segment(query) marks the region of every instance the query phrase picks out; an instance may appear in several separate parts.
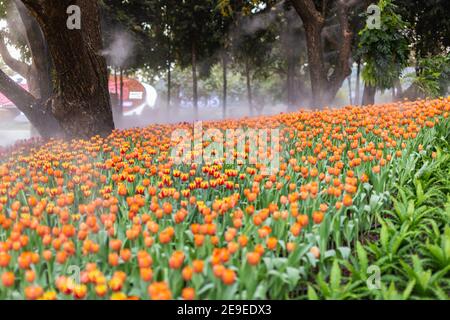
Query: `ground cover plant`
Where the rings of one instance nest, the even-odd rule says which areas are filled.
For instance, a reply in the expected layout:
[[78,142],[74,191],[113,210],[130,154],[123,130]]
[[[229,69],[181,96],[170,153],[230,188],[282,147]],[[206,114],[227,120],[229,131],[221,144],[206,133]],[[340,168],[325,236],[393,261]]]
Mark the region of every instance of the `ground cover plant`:
[[280,130],[279,147],[280,163],[277,172],[262,174],[264,166],[243,161],[228,164],[221,160],[196,164],[175,164],[172,151],[176,144],[171,135],[175,129],[193,129],[191,124],[155,125],[140,129],[116,130],[109,137],[67,141],[31,141],[2,152],[0,163],[0,299],[338,299],[361,298],[383,299],[448,298],[450,287],[450,145],[450,98],[362,107],[352,106],[337,110],[303,111],[272,116],[204,123],[203,127],[224,130],[231,128],[276,128]]

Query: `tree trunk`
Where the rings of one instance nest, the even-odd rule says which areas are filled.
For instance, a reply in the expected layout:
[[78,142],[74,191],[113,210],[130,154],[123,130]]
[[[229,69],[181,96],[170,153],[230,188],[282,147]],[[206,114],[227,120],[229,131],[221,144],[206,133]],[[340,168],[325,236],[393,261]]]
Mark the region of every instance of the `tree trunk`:
[[171,44],[171,40],[169,36],[168,41],[168,50],[167,69],[167,112],[169,112],[171,105],[171,100],[172,82],[172,75],[171,70],[172,56],[171,51],[172,47]]
[[296,109],[296,96],[295,75],[295,69],[296,67],[295,62],[295,58],[293,55],[292,49],[288,47],[287,52],[288,50],[287,57],[287,94],[288,110],[291,111],[295,111]]
[[194,115],[196,120],[198,120],[198,90],[197,69],[197,57],[196,44],[194,40],[192,42],[192,53],[191,51],[192,59],[192,71],[193,91],[193,101]]
[[117,74],[117,70],[118,69],[114,68],[114,78],[115,90],[115,94],[118,95],[118,81]]
[[224,120],[226,118],[227,98],[227,58],[226,53],[223,53],[222,57],[223,73],[223,85],[222,104],[222,110]]
[[294,30],[296,21],[294,16],[287,12],[286,11],[284,15],[285,19],[285,23],[283,23],[282,30],[283,31],[280,36],[280,40],[286,63],[286,95],[287,107],[288,111],[296,111],[297,96],[298,96],[296,85],[296,70],[297,64],[295,51],[292,43],[297,40],[295,36],[295,30]]
[[172,82],[172,78],[170,62],[169,62],[167,70],[168,74],[167,75],[167,109],[169,112],[171,105],[171,98]]
[[396,100],[400,97],[402,96],[403,92],[403,91],[400,80],[398,78],[394,83],[394,85],[396,93],[394,99]]
[[251,115],[254,115],[253,99],[252,94],[251,79],[249,63],[248,60],[245,64],[245,72],[246,78],[247,94],[248,106],[250,110]]
[[332,75],[328,77],[329,70],[325,68],[323,52],[322,37],[321,33],[325,24],[325,15],[326,1],[322,2],[322,9],[320,13],[317,9],[314,0],[290,0],[299,16],[301,17],[305,29],[307,46],[308,61],[308,65],[310,72],[310,78],[312,90],[312,100],[314,105],[318,107],[323,107],[330,103],[334,98],[337,92],[351,71],[349,64],[351,53],[351,47],[352,33],[348,21],[348,4],[341,0],[336,2],[336,10],[340,28],[340,36],[338,48],[338,62],[335,67]]
[[54,66],[55,74],[55,92],[51,100],[51,109],[54,116],[58,121],[66,137],[87,138],[96,135],[106,136],[114,129],[114,125],[108,88],[107,69],[105,58],[100,55],[102,48],[102,41],[100,27],[99,5],[97,1],[85,0],[70,1],[70,4],[78,5],[81,10],[81,18],[83,27],[79,30],[68,30],[67,25],[68,16],[66,12],[69,2],[58,0],[49,0],[37,2],[32,0],[21,0],[38,22],[44,34]]
[[352,95],[352,89],[351,76],[350,76],[346,79],[348,79],[348,83],[349,97],[349,104],[351,105],[353,104]]
[[118,82],[117,67],[113,67],[112,72],[113,70],[114,76],[114,94],[111,95],[111,102],[113,113],[114,118],[115,120],[118,119],[119,115],[119,93]]
[[124,87],[123,70],[124,69],[120,68],[119,73],[119,88],[120,92],[119,105],[119,109],[120,117],[124,116],[123,115],[124,100],[123,97]]
[[376,87],[371,86],[366,83],[364,87],[362,105],[373,105],[375,102]]
[[356,83],[355,90],[355,104],[359,104],[361,103],[360,96],[360,82],[361,64],[361,60],[358,60],[357,65]]
[[308,66],[310,73],[310,77],[312,92],[312,99],[314,106],[322,107],[327,103],[326,94],[327,80],[325,76],[325,70],[323,58],[323,50],[322,46],[321,33],[324,24],[319,23],[315,23],[307,22],[305,26],[307,44]]

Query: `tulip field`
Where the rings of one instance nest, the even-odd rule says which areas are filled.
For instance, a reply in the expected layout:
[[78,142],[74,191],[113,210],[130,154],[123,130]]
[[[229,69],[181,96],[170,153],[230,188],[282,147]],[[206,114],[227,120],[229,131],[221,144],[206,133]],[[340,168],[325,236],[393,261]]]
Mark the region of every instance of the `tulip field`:
[[449,299],[450,288],[450,97],[434,100],[409,101],[364,107],[356,106],[203,123],[204,128],[276,128],[280,131],[278,148],[279,166],[275,172],[262,173],[262,164],[239,160],[232,164],[219,160],[198,164],[175,163],[171,151],[175,145],[171,133],[177,128],[192,129],[192,124],[154,125],[144,128],[116,130],[108,137],[94,137],[89,140],[50,141],[30,140],[0,151],[0,299],[365,299]]

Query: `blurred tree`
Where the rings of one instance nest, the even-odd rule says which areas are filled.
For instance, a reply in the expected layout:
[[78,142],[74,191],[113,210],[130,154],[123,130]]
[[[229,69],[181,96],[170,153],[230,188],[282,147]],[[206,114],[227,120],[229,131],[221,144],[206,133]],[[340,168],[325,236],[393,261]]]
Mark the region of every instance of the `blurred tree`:
[[419,97],[423,98],[428,97],[435,98],[446,95],[449,91],[450,79],[450,53],[446,54],[440,54],[421,59],[418,64],[419,69],[418,73],[410,74],[412,81],[411,87],[405,92],[405,96],[412,99]]
[[450,19],[448,18],[450,11],[450,1],[446,0],[431,0],[427,1],[415,0],[394,0],[398,7],[398,11],[409,26],[405,31],[410,43],[412,51],[414,57],[413,61],[415,68],[415,75],[407,75],[412,78],[412,85],[405,90],[401,96],[411,99],[426,96],[435,96],[438,90],[442,92],[442,83],[445,81],[448,70],[445,61],[447,56],[450,51]]
[[360,33],[358,54],[364,62],[364,66],[362,75],[365,85],[362,104],[365,105],[374,103],[376,89],[385,90],[394,87],[400,76],[403,70],[408,64],[408,59],[410,51],[408,39],[406,36],[406,32],[408,25],[396,11],[398,7],[390,0],[381,0],[377,3],[381,11],[380,20],[381,23],[380,28],[371,28],[367,25]]
[[193,105],[196,119],[198,116],[198,78],[208,74],[214,61],[214,53],[220,46],[220,28],[217,20],[213,19],[216,8],[215,1],[211,0],[186,0],[182,1],[174,1],[168,8],[176,18],[176,23],[171,27],[172,41],[172,48],[175,59],[183,68],[191,66],[192,70]]
[[450,1],[446,0],[430,0],[426,1],[418,0],[395,0],[394,2],[397,6],[397,11],[410,26],[405,30],[411,42],[413,51],[416,57],[416,61],[417,65],[421,57],[424,58],[445,53],[450,49],[450,21],[449,17],[450,11]]
[[[255,76],[260,75],[265,75],[270,67],[271,49],[275,39],[275,34],[269,29],[260,29],[251,33],[242,33],[240,36],[233,39],[233,55],[238,63],[243,66],[243,73],[246,79],[247,101],[252,114],[264,107],[263,105],[257,104],[254,103],[254,96],[252,88],[252,81]],[[250,16],[239,26],[245,30],[248,23],[249,25],[254,17]]]

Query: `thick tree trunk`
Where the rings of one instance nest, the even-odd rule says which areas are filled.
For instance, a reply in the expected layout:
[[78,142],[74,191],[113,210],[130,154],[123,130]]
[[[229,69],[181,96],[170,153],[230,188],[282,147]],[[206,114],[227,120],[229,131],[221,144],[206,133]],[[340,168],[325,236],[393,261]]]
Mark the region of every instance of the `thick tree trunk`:
[[[106,136],[114,129],[114,125],[108,88],[107,70],[106,61],[100,53],[102,49],[102,41],[100,27],[98,2],[90,0],[80,0],[72,1],[50,0],[37,2],[32,0],[21,0],[38,22],[44,34],[54,66],[55,74],[55,92],[51,101],[51,109],[54,116],[58,121],[66,137],[87,138],[98,134]],[[82,28],[71,30],[67,28],[68,15],[66,13],[68,6],[73,4],[78,5],[81,9]]]
[[371,86],[365,83],[363,95],[362,105],[373,105],[375,102],[376,87]]
[[194,115],[196,120],[198,120],[198,89],[197,68],[197,50],[195,41],[193,39],[192,44],[192,50],[191,54],[192,62],[192,71],[193,91],[193,101]]
[[328,77],[329,70],[325,68],[323,53],[322,35],[322,31],[325,24],[325,13],[326,1],[322,1],[322,9],[320,13],[317,9],[314,0],[290,0],[296,11],[302,19],[305,30],[306,36],[308,60],[308,65],[310,72],[310,78],[312,90],[312,100],[314,105],[318,107],[323,107],[331,102],[344,81],[351,72],[349,62],[351,55],[351,45],[352,33],[349,26],[348,19],[348,5],[342,0],[336,1],[337,15],[340,27],[340,35],[338,51],[338,61],[332,75]]
[[223,85],[222,104],[222,110],[224,120],[226,118],[227,98],[227,62],[228,64],[226,53],[223,53],[222,57],[223,73]]
[[326,92],[327,86],[327,80],[325,72],[321,34],[323,27],[323,23],[309,22],[305,22],[305,27],[307,44],[308,66],[310,73],[310,77],[312,92],[312,99],[314,106],[324,106],[327,102],[327,96]]
[[245,64],[245,72],[246,78],[247,94],[248,106],[250,110],[251,115],[254,115],[254,110],[252,92],[251,82],[250,67],[248,61]]

